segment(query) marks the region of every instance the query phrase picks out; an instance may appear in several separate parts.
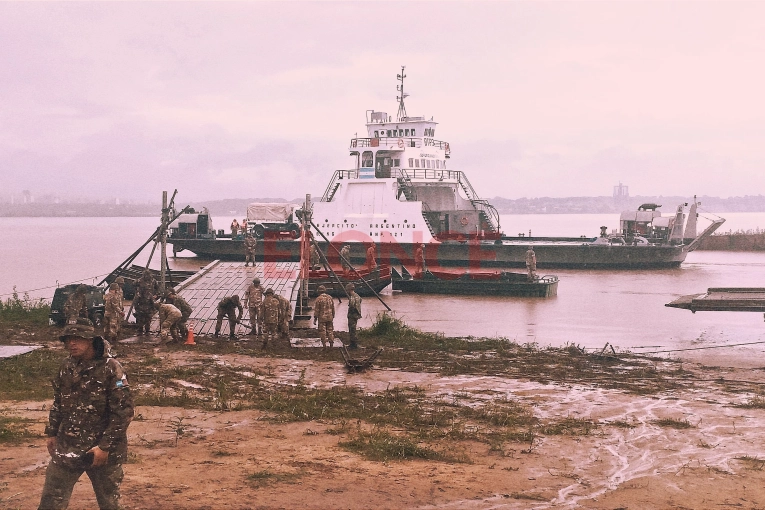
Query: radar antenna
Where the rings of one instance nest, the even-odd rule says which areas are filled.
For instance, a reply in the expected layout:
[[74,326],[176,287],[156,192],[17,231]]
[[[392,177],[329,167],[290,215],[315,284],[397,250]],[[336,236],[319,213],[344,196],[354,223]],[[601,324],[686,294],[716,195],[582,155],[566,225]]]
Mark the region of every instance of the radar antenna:
[[406,120],[407,116],[404,101],[409,95],[404,92],[404,80],[407,76],[404,74],[405,66],[401,66],[401,73],[397,75],[397,78],[400,83],[397,87],[397,90],[401,95],[396,97],[399,103],[399,107],[397,115],[397,120],[400,121]]

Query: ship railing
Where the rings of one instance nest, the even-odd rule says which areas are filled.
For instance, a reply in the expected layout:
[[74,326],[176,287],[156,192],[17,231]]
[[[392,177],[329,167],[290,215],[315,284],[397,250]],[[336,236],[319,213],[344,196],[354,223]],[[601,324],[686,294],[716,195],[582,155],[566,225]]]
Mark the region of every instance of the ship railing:
[[443,179],[452,180],[458,180],[461,172],[457,171],[442,169],[399,169],[398,172],[400,177],[405,177],[409,179],[422,179],[445,180]]
[[358,178],[358,170],[336,170],[324,193],[321,200],[323,202],[331,202],[331,201],[340,185],[340,180],[345,179],[354,179]]
[[460,171],[458,173],[457,179],[467,197],[478,211],[484,213],[490,225],[496,232],[500,232],[500,221],[499,214],[495,207],[485,200],[480,198],[477,194],[464,173]]
[[423,147],[434,147],[446,151],[448,155],[450,151],[449,143],[447,142],[430,138],[410,137],[374,137],[370,138],[352,138],[350,142],[350,148],[380,147],[393,147],[397,148],[412,147],[420,148]]

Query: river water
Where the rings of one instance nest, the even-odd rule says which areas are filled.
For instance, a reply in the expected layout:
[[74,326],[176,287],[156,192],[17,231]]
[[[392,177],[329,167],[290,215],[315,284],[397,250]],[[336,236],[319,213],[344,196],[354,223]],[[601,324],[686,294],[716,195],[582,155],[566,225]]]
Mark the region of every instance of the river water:
[[[397,315],[410,325],[429,332],[441,332],[449,336],[498,336],[522,343],[558,346],[569,343],[591,348],[602,347],[608,342],[617,348],[641,351],[670,350],[765,341],[765,324],[761,313],[716,312],[698,313],[664,307],[666,303],[681,295],[705,292],[708,287],[765,286],[765,253],[717,252],[696,251],[689,254],[681,268],[649,271],[555,270],[560,279],[558,297],[546,299],[499,297],[462,297],[400,294],[385,290],[381,296]],[[0,296],[7,300],[14,286],[33,297],[51,298],[56,286],[78,281],[97,282],[125,259],[151,235],[158,223],[157,218],[0,218],[0,228],[4,234],[0,247]],[[615,215],[519,215],[502,217],[502,225],[506,233],[526,232],[531,228],[533,236],[596,236],[601,225],[616,229],[619,218]],[[722,230],[752,230],[765,226],[765,213],[725,214],[727,221]],[[197,269],[210,261],[194,257],[169,258],[171,267],[179,269]],[[373,298],[365,298],[361,327],[368,326],[383,306]],[[765,346],[745,346],[746,352],[765,359]],[[216,228],[227,227],[232,218],[216,218]],[[344,329],[344,309],[339,307],[337,329]],[[707,357],[712,361],[720,351],[710,350]],[[148,257],[148,248],[136,262],[145,262]],[[152,267],[158,266],[156,255]]]

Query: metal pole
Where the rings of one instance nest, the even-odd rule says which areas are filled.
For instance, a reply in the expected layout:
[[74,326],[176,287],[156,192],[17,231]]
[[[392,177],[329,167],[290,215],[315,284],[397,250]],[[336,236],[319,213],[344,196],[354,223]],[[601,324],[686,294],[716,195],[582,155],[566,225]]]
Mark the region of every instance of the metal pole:
[[167,258],[166,256],[167,232],[168,206],[168,198],[167,191],[162,191],[162,210],[161,219],[162,229],[160,235],[161,248],[160,257],[160,295],[164,296],[165,292],[166,282]]

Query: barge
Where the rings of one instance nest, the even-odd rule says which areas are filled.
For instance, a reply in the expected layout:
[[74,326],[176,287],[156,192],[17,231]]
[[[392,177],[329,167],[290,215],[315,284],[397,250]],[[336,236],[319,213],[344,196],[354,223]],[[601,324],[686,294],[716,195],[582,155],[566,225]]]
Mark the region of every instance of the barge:
[[[350,168],[334,172],[320,200],[311,205],[312,233],[316,239],[328,238],[334,245],[350,244],[352,262],[364,263],[367,245],[374,244],[380,264],[414,266],[414,250],[424,244],[425,258],[430,268],[463,266],[490,268],[525,267],[525,252],[533,245],[539,268],[636,269],[678,267],[702,239],[710,235],[724,220],[715,220],[700,235],[696,235],[696,200],[686,215],[686,204],[679,205],[674,214],[663,216],[658,207],[624,213],[619,232],[607,234],[603,227],[600,235],[589,238],[518,238],[503,236],[497,209],[477,194],[464,172],[451,168],[451,145],[436,138],[438,123],[431,118],[408,115],[405,107],[404,68],[398,76],[398,112],[396,116],[372,110],[366,112],[366,137],[353,137],[349,142]],[[171,225],[170,241],[174,254],[186,250],[206,259],[244,260],[244,245],[242,239],[221,239],[208,227],[207,233],[199,235],[209,223],[206,218],[197,215],[194,226]],[[299,259],[300,240],[267,237],[257,243],[256,258],[267,261],[294,261]],[[324,242],[319,245],[326,252],[332,252]]]
[[439,294],[466,295],[490,295],[545,298],[557,296],[558,277],[553,275],[540,276],[530,279],[526,273],[515,273],[498,270],[491,271],[483,270],[447,270],[433,271],[427,268],[422,272],[412,274],[402,265],[402,274],[393,269],[392,284],[393,291]]

